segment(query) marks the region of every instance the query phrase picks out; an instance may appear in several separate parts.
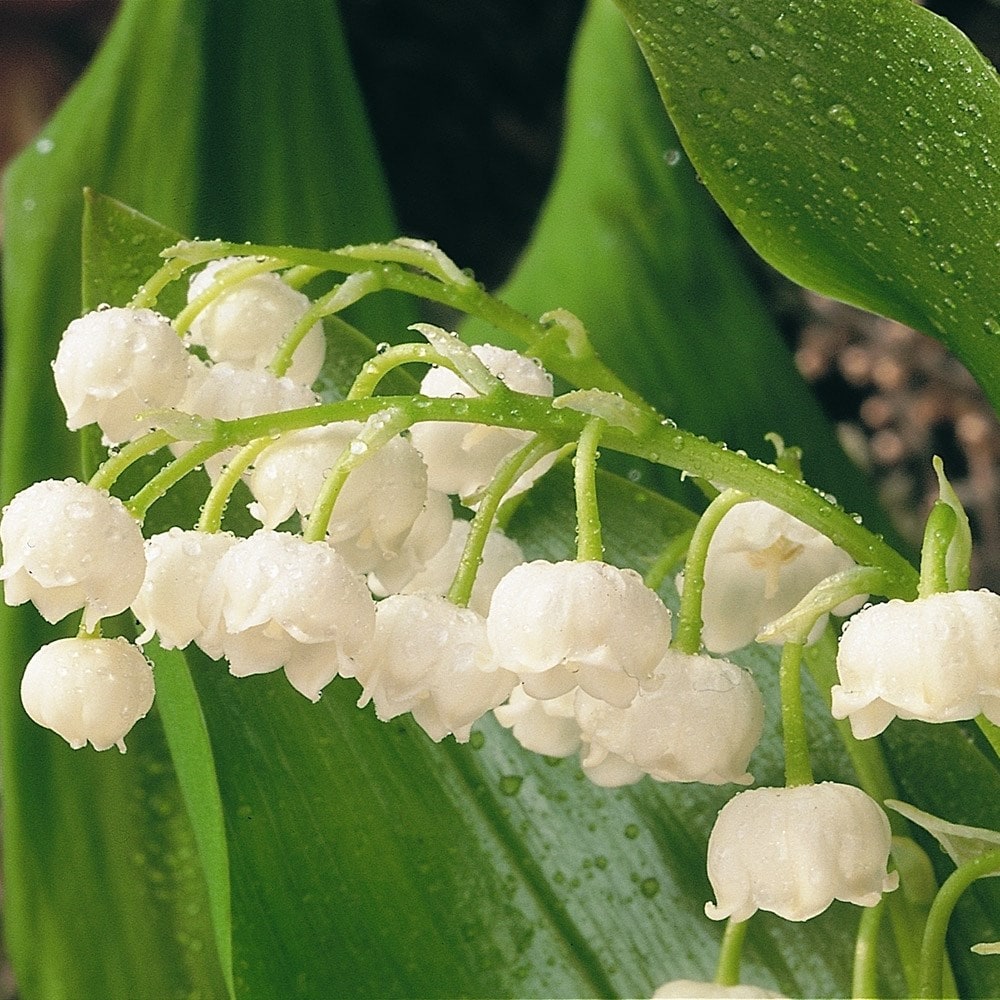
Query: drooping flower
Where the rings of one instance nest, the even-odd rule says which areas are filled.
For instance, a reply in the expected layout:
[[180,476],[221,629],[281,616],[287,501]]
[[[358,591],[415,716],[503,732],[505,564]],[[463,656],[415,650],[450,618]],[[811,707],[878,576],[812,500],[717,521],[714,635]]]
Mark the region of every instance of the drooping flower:
[[137,419],[147,411],[174,406],[184,393],[188,372],[188,355],[180,338],[166,318],[148,309],[101,308],[72,321],[63,334],[53,366],[56,388],[67,412],[67,425],[72,431],[96,422],[107,444],[116,444],[133,439],[151,428],[152,423]]
[[554,698],[578,686],[591,695],[624,708],[633,700],[640,684],[648,681],[670,642],[670,612],[636,572],[596,561],[551,563],[541,559],[515,567],[496,585],[487,620],[489,639],[501,664],[519,675],[527,693],[538,698]]
[[[519,544],[498,529],[493,529],[488,534],[468,606],[485,617],[488,613],[493,593],[498,583],[510,570],[524,562],[524,556]],[[425,566],[403,588],[403,593],[431,593],[443,595],[448,591],[459,565],[470,530],[470,522],[455,518],[446,542],[427,562]]]
[[898,874],[886,874],[891,838],[888,819],[877,803],[857,787],[829,782],[785,788],[759,788],[739,793],[722,808],[709,838],[707,865],[708,875],[718,902],[705,904],[706,915],[715,920],[745,921],[760,908],[789,920],[806,921],[824,911],[835,899],[869,907],[877,904],[882,894],[898,887]]
[[377,604],[375,637],[369,655],[356,676],[365,688],[359,706],[373,700],[378,718],[385,722],[408,711],[435,742],[452,733],[458,742],[468,741],[473,723],[507,698],[517,681],[515,674],[500,668],[487,641],[485,622],[476,612],[456,606],[438,595],[413,594],[391,596]]
[[[763,501],[748,501],[738,504],[725,514],[711,538],[705,564],[705,586],[702,599],[703,644],[710,652],[724,654],[752,642],[763,627],[788,612],[816,585],[828,576],[854,566],[853,559],[824,535],[781,510]],[[866,600],[862,595],[834,609],[836,614],[850,614]],[[813,632],[815,638],[825,625],[825,616]]]
[[239,540],[222,555],[206,582],[200,604],[199,616],[207,625],[197,642],[210,657],[228,659],[231,673],[240,677],[273,671],[283,667],[291,684],[312,700],[318,699],[320,689],[340,672],[352,677],[374,634],[375,612],[373,600],[362,580],[326,542],[307,542],[300,536],[263,529],[248,538]]
[[880,734],[895,717],[931,722],[947,722],[974,718],[981,713],[1000,725],[1000,596],[984,590],[940,593],[910,602],[894,600],[861,610],[848,621],[841,637],[837,660],[840,683],[832,688],[834,718],[849,718],[855,738],[864,739]]
[[[292,288],[277,275],[269,272],[248,277],[222,292],[197,315],[191,325],[189,337],[191,343],[205,347],[210,358],[216,362],[228,362],[239,368],[262,370],[270,364],[281,343],[310,307],[310,301],[304,294]],[[311,386],[321,370],[325,354],[325,341],[321,323],[317,322],[310,329],[297,348],[287,376],[300,385]],[[191,280],[187,299],[191,301],[210,288],[214,280],[225,278],[225,269],[240,258],[225,258],[210,263]]]
[[[427,471],[419,452],[406,440],[397,436],[375,451],[350,472],[334,506],[326,535],[331,544],[350,551],[349,561],[358,572],[368,573],[387,556],[395,555],[423,510],[427,494]],[[307,516],[316,502],[328,472],[345,451],[359,444],[356,440],[364,425],[351,420],[285,434],[258,457],[248,483],[255,499],[249,510],[269,529],[283,523],[294,511]]]
[[145,570],[143,539],[139,526],[118,499],[73,479],[39,481],[16,495],[5,510],[0,525],[3,562],[0,573],[7,605],[17,605],[31,601],[47,621],[56,622],[75,610],[84,609],[84,624],[89,630],[103,617],[117,614],[129,607],[141,585]]
[[124,737],[138,720],[148,713],[154,700],[154,682],[151,666],[137,648],[122,638],[64,638],[43,646],[29,661],[21,682],[21,699],[26,712],[33,721],[63,737],[74,750],[89,742],[99,751],[115,745],[125,753]]
[[544,700],[530,697],[519,684],[511,693],[507,702],[494,709],[494,714],[500,724],[511,730],[521,747],[551,757],[567,757],[577,752],[581,745],[581,734],[575,711],[576,691],[570,691],[559,697]]
[[575,709],[582,738],[589,750],[582,756],[583,771],[599,785],[629,784],[646,773],[659,781],[748,784],[753,780],[746,770],[750,756],[760,739],[764,717],[763,700],[750,674],[725,660],[668,649],[654,672],[649,687],[641,688],[632,703],[622,709],[578,693]]
[[[229,420],[306,407],[317,404],[318,400],[311,390],[287,377],[278,378],[266,371],[242,369],[226,362],[208,366],[192,357],[187,387],[176,407],[184,412],[211,419]],[[205,469],[214,483],[223,467],[239,450],[233,447],[211,457],[205,464]],[[170,449],[177,455],[183,454],[191,446],[186,443],[174,443]]]
[[[412,426],[411,433],[413,443],[423,455],[428,467],[429,482],[432,488],[461,497],[473,496],[490,482],[502,461],[531,438],[528,431],[457,422],[423,422]],[[492,373],[502,379],[509,388],[530,395],[553,396],[552,378],[537,362],[513,351],[489,345],[475,345],[471,349]],[[438,399],[458,396],[473,397],[477,393],[465,381],[446,368],[432,367],[421,382],[421,393]],[[537,463],[514,484],[509,495],[524,491],[554,463],[554,453]]]
[[220,558],[236,541],[235,536],[227,532],[186,531],[174,526],[168,532],[152,536],[146,542],[146,569],[143,584],[130,607],[146,631],[137,639],[141,646],[156,633],[164,649],[183,648],[203,635],[206,625],[200,614],[200,600],[207,580]]

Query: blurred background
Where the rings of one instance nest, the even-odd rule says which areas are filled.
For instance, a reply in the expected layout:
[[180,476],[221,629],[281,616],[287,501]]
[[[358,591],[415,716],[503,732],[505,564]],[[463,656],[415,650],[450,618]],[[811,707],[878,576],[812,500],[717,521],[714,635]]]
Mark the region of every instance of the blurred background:
[[[395,202],[401,233],[433,239],[492,288],[500,284],[515,264],[551,180],[559,151],[566,67],[583,0],[340,0],[349,45]],[[971,377],[939,344],[909,329],[796,288],[765,265],[733,234],[777,317],[802,374],[813,386],[850,456],[871,475],[901,534],[918,543],[924,516],[937,490],[929,459],[939,454],[971,516],[978,543],[973,584],[1000,590],[1000,427]],[[30,141],[85,67],[116,12],[115,0],[0,0],[0,168]],[[1000,0],[942,0],[924,4],[960,26],[996,66],[1000,57]],[[0,969],[0,1000],[17,995],[6,963]],[[437,117],[433,133],[420,127],[429,106]]]

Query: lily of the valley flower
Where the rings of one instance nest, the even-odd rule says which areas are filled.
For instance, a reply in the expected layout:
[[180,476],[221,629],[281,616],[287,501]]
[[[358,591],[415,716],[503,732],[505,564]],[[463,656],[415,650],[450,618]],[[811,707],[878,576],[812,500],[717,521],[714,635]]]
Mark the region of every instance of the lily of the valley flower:
[[659,781],[750,784],[752,777],[746,770],[751,753],[759,742],[764,720],[764,702],[750,674],[727,661],[703,655],[696,656],[669,649],[657,667],[648,688],[641,688],[631,704],[621,709],[578,692],[575,710],[582,738],[588,749],[581,760],[584,771],[597,784],[609,786],[631,783],[646,773]]
[[712,982],[685,980],[673,980],[660,986],[653,994],[653,1000],[718,1000],[780,1000],[783,994],[746,984],[723,986]]
[[899,875],[886,873],[891,837],[888,819],[877,803],[857,787],[829,782],[785,788],[760,788],[742,792],[729,801],[720,812],[709,839],[707,869],[717,902],[705,904],[706,915],[715,920],[745,921],[759,909],[773,912],[788,920],[805,921],[824,911],[835,899],[868,907],[876,905],[883,893],[897,888]]
[[73,430],[95,423],[99,426],[107,444],[116,444],[130,440],[150,429],[151,425],[138,419],[145,412],[176,405],[184,392],[188,374],[188,355],[178,335],[166,318],[148,309],[102,308],[74,320],[64,332],[53,367],[56,389],[67,411],[67,427]]
[[141,587],[145,569],[143,539],[138,525],[118,499],[72,479],[50,480],[35,483],[14,497],[0,520],[0,542],[4,556],[0,577],[4,582],[4,594],[7,605],[19,605],[31,600],[47,622],[57,622],[75,610],[84,609],[84,626],[91,630],[102,617],[118,614],[129,606]]
[[148,713],[154,700],[154,682],[151,666],[136,647],[122,638],[64,638],[43,646],[29,661],[22,679],[21,696],[25,711],[37,723],[58,733],[76,750],[89,742],[99,751],[115,745],[124,753],[124,737],[138,720]]
[[[302,293],[292,288],[273,272],[250,276],[223,292],[198,313],[191,325],[189,337],[191,343],[204,346],[214,362],[228,362],[239,368],[263,370],[269,364],[282,341],[310,307],[310,300]],[[296,350],[293,362],[287,374],[296,383],[309,387],[317,379],[325,357],[325,341],[321,323],[316,323],[308,332]],[[224,258],[210,263],[191,280],[188,297],[190,302],[209,289],[216,278],[224,277],[225,269],[239,258]]]
[[[763,627],[788,612],[817,584],[827,577],[855,565],[851,557],[823,535],[779,509],[763,501],[749,501],[738,504],[725,514],[711,538],[705,564],[705,585],[702,598],[703,640],[706,649],[714,653],[724,654],[752,642]],[[833,610],[838,614],[847,614],[861,606],[865,598],[859,596]],[[826,617],[815,627],[813,638],[821,631]]]
[[639,574],[596,561],[551,563],[539,560],[515,567],[499,583],[494,592],[487,621],[488,636],[500,663],[520,676],[526,692],[536,698],[555,698],[578,686],[592,696],[621,707],[629,705],[642,683],[647,683],[669,644],[671,615],[656,593],[645,586]]
[[974,718],[981,713],[1000,725],[1000,596],[986,590],[939,593],[910,602],[894,600],[864,609],[849,620],[842,635],[836,664],[840,681],[832,690],[834,718],[849,718],[854,736],[861,740],[880,734],[895,717],[933,722],[947,722]]

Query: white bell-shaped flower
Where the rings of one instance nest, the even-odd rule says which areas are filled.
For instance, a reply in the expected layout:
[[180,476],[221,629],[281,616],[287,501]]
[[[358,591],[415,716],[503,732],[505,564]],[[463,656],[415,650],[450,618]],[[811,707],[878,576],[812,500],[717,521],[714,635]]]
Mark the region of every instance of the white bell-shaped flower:
[[747,984],[740,984],[725,986],[710,982],[686,980],[673,980],[660,986],[653,994],[653,1000],[783,1000],[783,994]]
[[881,733],[895,717],[931,722],[945,722],[975,718],[981,713],[997,725],[1000,719],[1000,596],[984,590],[941,593],[910,602],[895,600],[862,609],[847,622],[840,640],[837,662],[840,683],[832,688],[832,711],[835,718],[849,718],[854,738],[865,739]]
[[[339,549],[358,572],[366,573],[376,568],[382,558],[395,555],[424,508],[427,492],[427,472],[419,452],[406,440],[397,436],[368,456],[350,472],[334,506],[327,531],[328,541]],[[261,520],[265,528],[275,528],[295,512],[308,516],[323,487],[327,473],[346,450],[369,447],[356,438],[365,425],[352,421],[314,427],[285,435],[259,455],[248,483],[256,501],[250,506],[251,514]]]
[[203,635],[206,625],[200,615],[200,600],[207,580],[221,557],[236,541],[235,536],[227,532],[209,533],[172,527],[168,532],[152,536],[146,542],[146,571],[142,586],[132,605],[132,611],[146,631],[137,640],[141,646],[156,633],[164,649],[183,648]]
[[[710,652],[724,654],[751,643],[763,627],[791,610],[813,587],[832,574],[848,569],[855,564],[850,556],[819,532],[764,501],[747,501],[736,505],[724,515],[710,541],[705,564],[705,586],[702,600],[703,644]],[[846,602],[834,610],[837,615],[849,614],[864,604],[865,596]],[[825,617],[816,626],[810,640],[816,639],[827,621]]]
[[[519,544],[498,529],[493,529],[488,534],[468,606],[485,617],[488,613],[493,593],[498,583],[510,570],[524,562],[524,556]],[[403,589],[404,593],[424,593],[444,595],[449,590],[461,559],[470,532],[470,521],[455,519],[445,543]]]
[[883,894],[898,887],[898,873],[886,874],[891,838],[887,816],[877,803],[856,786],[827,782],[786,788],[759,788],[739,793],[721,809],[708,841],[707,871],[718,903],[706,903],[706,915],[715,920],[745,921],[759,909],[772,912],[788,920],[805,921],[824,911],[836,899],[868,907],[876,905]]
[[[375,618],[374,601],[361,579],[326,542],[308,542],[299,536],[262,529],[248,538],[236,541],[221,557],[206,582],[198,614],[207,626],[198,643],[209,656],[228,659],[231,673],[239,677],[268,672],[284,667],[291,683],[315,700],[321,687],[339,673],[352,677],[374,634]],[[299,664],[307,690],[297,686]],[[325,646],[323,654],[311,646]]]
[[[211,419],[230,420],[317,405],[318,399],[312,391],[286,377],[280,379],[266,371],[241,369],[229,363],[207,365],[192,358],[187,388],[177,407],[180,411]],[[212,481],[216,481],[224,465],[238,452],[236,447],[222,451],[205,462],[205,469]],[[186,443],[176,443],[170,446],[175,455],[181,455],[191,446]]]
[[[423,422],[412,426],[411,433],[413,443],[423,455],[428,467],[429,483],[433,489],[467,498],[478,492],[491,481],[502,461],[530,439],[531,434],[525,431],[457,422]],[[551,397],[553,392],[552,378],[537,362],[513,351],[489,345],[474,345],[472,351],[492,373],[504,381],[508,388],[525,394]],[[462,379],[446,368],[432,366],[421,383],[421,393],[435,398],[474,397],[478,393]],[[554,452],[537,463],[519,478],[507,495],[523,492],[554,463]]]
[[115,745],[124,753],[124,737],[136,722],[148,713],[154,700],[154,681],[151,667],[138,648],[121,638],[64,638],[43,646],[29,661],[21,682],[21,699],[26,712],[32,720],[62,736],[75,750],[89,742],[99,751]]
[[128,608],[141,586],[145,570],[142,535],[138,525],[118,499],[72,479],[40,481],[17,494],[4,511],[0,525],[3,562],[0,573],[7,605],[19,605],[30,600],[47,621],[56,622],[75,610],[84,609],[84,625],[91,630],[101,618],[117,614]]
[[[239,368],[262,370],[270,364],[281,343],[311,306],[308,297],[289,286],[276,274],[268,272],[249,277],[221,293],[196,316],[190,327],[189,338],[191,343],[205,347],[210,358],[216,362],[228,362]],[[317,322],[310,329],[297,348],[287,376],[300,385],[311,386],[319,374],[325,357],[325,340],[321,323]],[[210,288],[216,277],[224,277],[225,268],[240,258],[225,258],[210,263],[191,280],[188,295],[189,302]]]
[[[401,592],[428,563],[447,541],[453,518],[452,504],[448,496],[436,490],[428,489],[423,508],[404,539],[395,552],[382,554],[371,568],[371,552],[358,553],[360,565],[367,568],[367,581],[372,593],[379,597]],[[351,547],[342,544],[337,547],[349,564],[362,571],[356,563]]]
[[520,745],[526,749],[551,757],[567,757],[577,752],[581,745],[581,735],[575,712],[576,691],[570,691],[560,697],[544,700],[533,698],[520,685],[515,687],[506,703],[494,709],[494,714],[500,724],[511,730]]
[[385,722],[407,711],[436,743],[451,733],[459,743],[468,741],[473,723],[507,698],[517,681],[516,675],[499,667],[487,640],[484,619],[473,611],[455,606],[441,596],[416,594],[390,596],[377,605],[377,626],[370,656],[357,675],[365,690],[358,705],[373,701],[378,718]]
[[556,697],[578,686],[595,697],[623,708],[632,701],[641,683],[647,682],[666,651],[670,638],[670,612],[636,572],[597,561],[551,563],[541,559],[515,567],[496,585],[487,621],[489,639],[501,664],[519,675],[528,694],[543,699]]
[[188,375],[188,355],[180,338],[166,318],[148,309],[101,308],[73,321],[63,334],[53,367],[56,388],[66,410],[68,428],[74,430],[97,422],[107,444],[116,444],[130,440],[151,429],[152,423],[137,418],[152,410],[174,406],[183,395]]
[[670,649],[658,664],[650,688],[641,688],[630,705],[621,709],[599,700],[578,695],[576,711],[583,739],[589,748],[582,760],[583,771],[600,785],[608,782],[600,779],[611,758],[617,758],[659,781],[750,784],[752,777],[747,771],[748,761],[761,736],[764,718],[764,702],[750,673],[726,661],[703,655],[690,655]]

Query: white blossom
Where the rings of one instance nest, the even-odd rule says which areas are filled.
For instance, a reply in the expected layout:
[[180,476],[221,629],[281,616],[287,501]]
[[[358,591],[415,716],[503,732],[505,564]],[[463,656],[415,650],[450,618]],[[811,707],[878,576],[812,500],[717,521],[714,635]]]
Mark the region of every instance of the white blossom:
[[[367,570],[367,581],[372,593],[380,597],[401,592],[418,573],[422,572],[424,568],[447,541],[453,518],[451,502],[447,495],[432,489],[428,489],[423,508],[396,552],[382,554],[374,566]],[[341,544],[339,548],[350,565],[355,566],[351,549]],[[369,556],[363,559],[364,566],[368,567],[372,564]]]
[[[199,312],[191,324],[189,342],[205,347],[210,358],[216,362],[228,362],[239,368],[262,370],[270,364],[281,343],[310,307],[309,297],[287,285],[277,274],[268,272],[249,277],[221,293]],[[300,385],[311,386],[321,370],[325,354],[325,341],[321,322],[316,322],[297,347],[287,376]],[[224,278],[226,268],[240,258],[225,258],[210,263],[191,280],[188,295],[189,302],[210,288],[216,277]]]
[[370,655],[357,675],[364,689],[359,706],[373,700],[378,718],[384,722],[410,711],[415,720],[436,743],[451,732],[458,742],[467,742],[473,722],[505,700],[518,680],[515,675],[499,667],[487,640],[484,619],[473,611],[455,606],[439,595],[391,595],[376,606],[377,627]]
[[136,647],[122,638],[64,638],[43,646],[29,661],[21,682],[21,699],[26,712],[34,722],[59,734],[76,750],[89,742],[99,751],[115,745],[124,753],[124,737],[136,722],[148,713],[154,700],[154,682],[151,666]]
[[[524,562],[524,556],[519,544],[498,529],[492,529],[487,536],[468,606],[485,617],[488,613],[493,593],[498,583],[510,570]],[[405,593],[430,593],[444,595],[450,589],[469,535],[471,522],[454,518],[449,535],[443,546],[430,558],[422,569],[401,590]]]
[[710,982],[686,980],[673,980],[660,986],[653,994],[653,1000],[728,1000],[783,1000],[783,994],[747,984],[740,984],[725,986]]
[[168,532],[152,536],[145,542],[146,566],[144,581],[132,605],[132,611],[145,630],[137,641],[141,645],[157,633],[163,649],[183,648],[203,635],[206,624],[200,616],[200,600],[207,580],[220,558],[236,541],[235,536],[227,532],[208,533],[172,527]]
[[707,870],[718,903],[706,903],[706,914],[713,919],[746,920],[760,908],[789,920],[806,921],[824,911],[836,899],[868,907],[876,905],[884,892],[897,888],[899,875],[886,873],[891,837],[887,816],[874,800],[854,786],[829,782],[785,788],[759,788],[739,793],[722,808],[711,833],[708,847]]
[[73,321],[63,334],[53,367],[56,388],[67,412],[67,425],[72,431],[97,422],[107,445],[129,441],[152,428],[151,422],[137,419],[152,410],[174,406],[183,395],[188,373],[188,355],[180,338],[166,318],[148,309],[101,308]]
[[[411,438],[427,463],[431,488],[464,498],[474,495],[491,481],[502,461],[531,438],[531,432],[460,422],[421,422],[411,428]],[[525,394],[551,397],[553,393],[552,379],[537,362],[513,351],[489,345],[475,345],[471,349],[490,371],[504,381],[508,388]],[[435,398],[472,397],[477,395],[470,385],[448,369],[435,366],[428,371],[421,384],[421,393]],[[554,454],[543,458],[519,478],[507,495],[523,492],[554,463]]]
[[[335,502],[326,536],[358,572],[367,573],[379,565],[382,559],[396,555],[421,512],[427,497],[427,472],[419,452],[406,440],[397,436],[368,456],[350,472]],[[248,483],[255,499],[249,511],[269,529],[284,522],[293,512],[309,515],[321,491],[328,472],[347,449],[369,447],[355,439],[365,425],[351,420],[285,434],[258,457]]]
[[500,724],[511,730],[520,745],[526,749],[551,757],[567,757],[578,751],[581,745],[581,734],[574,707],[576,692],[570,691],[558,697],[545,700],[533,698],[520,685],[515,687],[506,703],[494,709],[494,714]]
[[[710,541],[704,569],[705,583],[702,600],[703,644],[710,652],[724,654],[752,642],[762,628],[792,609],[813,587],[832,574],[848,569],[855,564],[850,556],[822,534],[783,511],[763,501],[747,501],[736,505],[724,515]],[[844,603],[833,611],[837,614],[849,614],[865,602],[863,596]],[[826,616],[817,625],[810,638],[815,640],[825,624]]]
[[975,718],[980,713],[1000,725],[1000,596],[985,590],[941,593],[910,602],[895,600],[865,608],[848,620],[841,637],[837,660],[840,683],[832,688],[834,718],[849,718],[854,736],[861,740],[880,734],[895,717],[933,722],[945,722]]
[[364,583],[326,542],[308,542],[299,536],[262,529],[248,538],[237,541],[219,560],[205,584],[198,613],[207,626],[198,643],[211,658],[226,657],[233,675],[242,676],[268,672],[284,667],[290,683],[315,701],[321,688],[340,672],[353,677],[359,659],[374,636],[375,606]]
[[143,540],[139,526],[118,499],[72,479],[39,481],[16,495],[4,511],[0,526],[3,561],[0,573],[8,606],[32,601],[45,619],[54,623],[75,610],[84,609],[84,625],[91,630],[102,617],[114,615],[128,608],[141,586],[145,570]]
[[489,639],[501,664],[519,675],[527,693],[538,698],[554,698],[578,686],[593,696],[624,708],[633,700],[640,684],[648,681],[670,641],[670,612],[636,572],[597,561],[551,563],[541,559],[515,567],[496,585],[487,620]]
[[[312,391],[286,377],[278,378],[268,372],[242,369],[225,362],[213,365],[207,365],[192,358],[188,384],[184,394],[176,407],[183,412],[211,419],[230,420],[317,405],[318,399]],[[233,447],[215,455],[205,462],[205,469],[213,482],[217,479],[224,465],[235,456],[239,448]],[[170,449],[178,456],[191,448],[188,443],[174,443]]]
[[749,758],[759,741],[763,726],[765,705],[750,673],[722,659],[667,650],[655,671],[649,688],[641,688],[632,703],[622,709],[578,693],[575,711],[588,752],[582,756],[583,771],[599,784],[609,784],[611,773],[624,779],[630,769],[617,764],[616,758],[635,769],[636,777],[615,784],[631,783],[644,773],[659,781],[750,784],[752,777],[746,771]]

